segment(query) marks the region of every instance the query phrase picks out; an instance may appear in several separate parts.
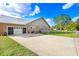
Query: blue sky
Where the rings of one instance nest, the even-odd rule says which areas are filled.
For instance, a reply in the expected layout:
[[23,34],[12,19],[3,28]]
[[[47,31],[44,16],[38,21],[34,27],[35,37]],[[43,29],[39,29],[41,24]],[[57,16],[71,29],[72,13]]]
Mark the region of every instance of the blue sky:
[[79,4],[77,3],[31,3],[33,4],[29,3],[12,3],[14,4],[10,3],[1,3],[0,6],[0,15],[5,15],[19,18],[22,18],[28,21],[28,20],[32,20],[36,19],[40,17],[44,17],[45,19],[49,24],[49,25],[53,26],[51,25],[54,25],[54,21],[53,23],[54,17],[56,17],[58,15],[62,14],[66,14],[70,16],[73,21],[74,21],[79,18]]

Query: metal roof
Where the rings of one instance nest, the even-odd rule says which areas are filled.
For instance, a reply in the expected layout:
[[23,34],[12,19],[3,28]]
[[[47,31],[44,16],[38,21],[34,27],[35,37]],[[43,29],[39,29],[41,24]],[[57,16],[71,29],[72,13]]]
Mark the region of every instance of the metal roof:
[[20,18],[9,17],[11,16],[0,15],[0,23],[6,23],[17,24],[24,25],[28,23],[29,22],[31,22]]
[[7,23],[14,24],[25,25],[31,22],[42,19],[42,21],[43,19],[50,28],[49,24],[45,21],[43,17],[41,17],[35,20],[30,20],[32,21],[28,20],[28,21],[20,18],[10,17],[11,16],[0,15],[0,23]]

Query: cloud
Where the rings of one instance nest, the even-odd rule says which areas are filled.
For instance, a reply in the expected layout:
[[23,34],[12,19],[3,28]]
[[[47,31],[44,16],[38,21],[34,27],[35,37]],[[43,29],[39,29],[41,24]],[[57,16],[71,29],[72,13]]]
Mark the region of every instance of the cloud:
[[46,20],[47,22],[51,22],[52,20],[48,18]]
[[10,4],[12,3],[4,3],[0,4],[0,9],[2,9],[9,12],[21,12],[20,7],[19,8],[18,4],[14,3]]
[[54,19],[47,18],[46,20],[50,26],[54,26],[55,24],[53,20]]
[[[4,15],[15,17],[21,18],[25,16],[29,16],[33,16],[39,13],[40,13],[40,9],[36,4],[33,12],[31,9],[32,8],[30,3],[1,3],[0,6],[0,16],[1,14]],[[31,15],[29,15],[29,14],[30,14]]]
[[20,18],[20,15],[18,14],[14,14],[14,17],[12,14],[14,13],[10,13],[7,11],[0,9],[0,15],[5,15],[13,17]]
[[74,5],[74,3],[68,3],[64,5],[63,4],[62,9],[68,9]]
[[0,15],[7,15],[8,16],[20,18],[20,16],[19,12],[21,12],[21,11],[18,5],[13,3],[12,4],[8,3],[10,4],[6,3],[1,3],[0,6]]
[[33,16],[36,14],[40,13],[40,9],[38,5],[35,5],[35,8],[33,12],[28,15]]
[[75,16],[77,17],[73,17],[72,20],[75,21],[78,19],[79,19],[79,16]]
[[5,15],[10,16],[10,13],[4,10],[0,9],[0,15]]

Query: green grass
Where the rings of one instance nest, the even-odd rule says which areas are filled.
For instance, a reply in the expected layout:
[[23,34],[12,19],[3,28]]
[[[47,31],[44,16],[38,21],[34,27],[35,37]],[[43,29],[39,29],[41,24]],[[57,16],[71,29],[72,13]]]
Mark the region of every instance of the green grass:
[[75,32],[71,32],[61,31],[52,31],[48,33],[44,33],[42,34],[51,35],[61,36],[68,37],[79,37],[79,34],[78,36]]
[[0,36],[0,56],[36,56],[38,55],[28,49],[22,46],[10,38],[6,36]]

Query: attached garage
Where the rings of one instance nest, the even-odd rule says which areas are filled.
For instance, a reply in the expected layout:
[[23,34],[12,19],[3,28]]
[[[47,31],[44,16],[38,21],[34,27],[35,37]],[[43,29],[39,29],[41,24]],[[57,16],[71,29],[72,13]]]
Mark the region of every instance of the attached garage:
[[22,34],[26,33],[26,28],[17,28],[19,27],[16,28],[12,27],[8,27],[8,35],[15,35]]

